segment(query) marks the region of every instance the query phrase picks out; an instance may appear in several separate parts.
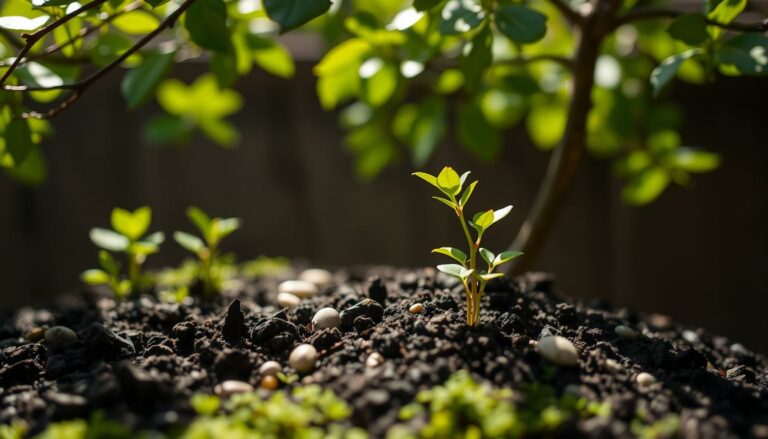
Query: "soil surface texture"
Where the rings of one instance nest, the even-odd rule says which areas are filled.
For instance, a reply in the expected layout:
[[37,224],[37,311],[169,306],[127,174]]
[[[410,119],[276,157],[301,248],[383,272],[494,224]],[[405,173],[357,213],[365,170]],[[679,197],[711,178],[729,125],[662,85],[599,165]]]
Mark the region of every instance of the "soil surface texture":
[[[212,299],[187,298],[182,304],[167,304],[147,295],[119,303],[101,292],[88,292],[70,296],[52,307],[17,309],[0,315],[0,424],[23,418],[33,435],[55,420],[88,417],[94,410],[103,410],[108,417],[138,428],[166,429],[188,423],[195,417],[188,400],[195,392],[211,393],[223,380],[241,380],[258,387],[260,365],[269,360],[278,360],[286,374],[292,374],[287,357],[298,343],[312,343],[320,354],[315,369],[282,388],[314,382],[331,389],[353,409],[352,422],[379,438],[397,421],[399,408],[413,401],[418,392],[442,383],[457,370],[467,369],[476,380],[514,389],[530,383],[544,383],[559,392],[574,392],[590,400],[610,403],[612,416],[567,422],[559,433],[565,437],[626,437],[638,412],[653,420],[677,413],[682,437],[768,437],[768,360],[736,343],[696,328],[685,328],[660,315],[643,315],[604,303],[572,301],[557,294],[551,277],[537,273],[491,283],[483,300],[480,323],[474,328],[466,327],[464,295],[458,282],[429,268],[413,271],[379,266],[337,271],[331,283],[293,309],[284,311],[277,304],[278,284],[285,279],[265,278],[238,282],[235,287]],[[579,351],[577,367],[559,367],[541,358],[536,342],[545,335],[559,335],[571,341]],[[341,312],[341,327],[314,331],[311,322],[316,311],[329,306]],[[45,329],[60,325],[75,331],[76,340],[63,332],[45,336]],[[381,355],[384,361],[373,367],[365,361],[373,352]],[[416,303],[423,304],[422,313],[408,311]],[[619,324],[634,331],[616,335]]]

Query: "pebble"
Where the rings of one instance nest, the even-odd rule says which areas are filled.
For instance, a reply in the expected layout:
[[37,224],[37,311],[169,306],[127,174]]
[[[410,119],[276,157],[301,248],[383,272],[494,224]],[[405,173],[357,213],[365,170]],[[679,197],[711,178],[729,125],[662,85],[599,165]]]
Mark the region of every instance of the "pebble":
[[641,386],[649,386],[657,382],[656,378],[652,375],[646,372],[642,372],[638,374],[636,378],[636,382]]
[[386,286],[380,277],[377,276],[370,279],[370,284],[368,288],[368,298],[369,298],[383,305],[385,304],[388,292]]
[[260,388],[271,391],[278,388],[279,383],[276,377],[271,375],[267,375],[262,377],[259,384]]
[[77,336],[75,332],[69,328],[62,326],[54,326],[45,331],[44,335],[46,343],[50,345],[52,348],[65,347],[71,345],[77,340]]
[[367,357],[366,362],[366,367],[371,368],[375,368],[379,366],[384,362],[384,358],[380,353],[374,352]]
[[606,359],[604,364],[606,369],[611,372],[615,373],[620,371],[622,367],[620,363],[617,361],[613,359],[607,358],[609,359]]
[[234,394],[249,393],[254,391],[254,388],[248,383],[242,381],[234,380],[227,380],[215,386],[214,393],[220,397],[226,398]]
[[342,328],[346,330],[352,329],[354,326],[355,320],[360,317],[365,317],[373,323],[378,323],[382,321],[384,312],[383,307],[377,302],[371,299],[366,299],[343,311],[340,316]]
[[279,362],[273,361],[268,361],[264,363],[259,369],[259,373],[262,377],[265,376],[275,376],[281,372],[281,366]]
[[278,293],[287,293],[303,299],[309,298],[317,294],[319,290],[315,284],[301,280],[289,280],[281,283],[278,287]]
[[571,341],[561,336],[545,336],[539,340],[537,348],[540,355],[546,360],[560,366],[576,366],[578,363],[578,351]]
[[240,306],[240,300],[235,298],[228,308],[223,324],[221,332],[224,339],[229,340],[237,340],[247,335],[247,328],[245,324],[245,318]]
[[298,307],[301,301],[299,297],[293,294],[289,293],[279,293],[277,296],[277,301],[280,306],[285,308],[292,309]]
[[333,280],[333,276],[332,273],[324,269],[312,268],[313,269],[308,269],[301,272],[298,277],[300,281],[308,282],[318,287],[322,287],[331,284]]
[[748,351],[742,344],[738,343],[735,343],[730,346],[730,350],[738,354],[743,354],[745,355],[749,353]]
[[333,308],[327,307],[319,310],[314,316],[312,320],[312,324],[315,330],[319,330],[331,328],[336,328],[340,326],[341,322],[340,315],[338,311]]
[[412,314],[419,314],[423,312],[424,310],[424,305],[420,303],[417,303],[410,306],[409,311]]
[[698,342],[699,338],[697,334],[693,331],[689,330],[684,330],[682,334],[683,338],[690,343],[694,343]]
[[40,327],[36,327],[31,330],[25,335],[25,339],[30,342],[36,342],[42,340],[45,335],[46,330]]
[[289,356],[289,360],[290,366],[300,373],[306,373],[312,371],[314,368],[319,356],[315,347],[308,344],[302,344],[293,349],[293,350]]
[[637,333],[631,328],[627,326],[623,325],[619,325],[615,327],[615,333],[622,338],[627,339],[633,339],[637,337]]

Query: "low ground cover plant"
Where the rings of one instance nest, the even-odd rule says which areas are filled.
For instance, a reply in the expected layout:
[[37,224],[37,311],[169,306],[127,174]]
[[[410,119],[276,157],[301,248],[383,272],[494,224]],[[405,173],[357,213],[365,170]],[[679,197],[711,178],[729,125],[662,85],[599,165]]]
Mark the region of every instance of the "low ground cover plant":
[[[495,273],[494,270],[501,265],[521,255],[520,251],[506,251],[496,255],[487,249],[480,246],[484,233],[494,224],[507,216],[512,209],[511,205],[495,210],[491,209],[479,212],[469,222],[465,217],[465,208],[478,182],[474,181],[464,188],[469,172],[465,172],[460,176],[452,167],[444,167],[437,176],[422,172],[415,172],[414,175],[424,180],[439,190],[445,196],[434,196],[433,198],[452,209],[458,218],[468,244],[468,253],[453,247],[439,247],[431,252],[443,254],[455,260],[459,264],[443,264],[437,266],[438,270],[461,280],[465,290],[467,313],[467,324],[474,327],[480,319],[480,303],[487,284],[490,280],[503,276],[503,273]],[[478,256],[484,260],[487,265],[486,269],[478,268]],[[470,228],[476,232],[473,238]]]
[[[94,285],[108,285],[118,298],[123,298],[131,294],[135,294],[148,287],[151,282],[142,272],[141,268],[149,255],[157,253],[165,237],[161,231],[146,235],[151,223],[152,215],[151,208],[144,206],[132,212],[121,208],[114,208],[111,214],[111,225],[113,230],[101,228],[93,228],[90,232],[90,238],[95,245],[101,248],[98,257],[100,268],[85,271],[81,277],[86,283]],[[121,265],[110,252],[123,253],[127,264],[127,278],[122,278]]]

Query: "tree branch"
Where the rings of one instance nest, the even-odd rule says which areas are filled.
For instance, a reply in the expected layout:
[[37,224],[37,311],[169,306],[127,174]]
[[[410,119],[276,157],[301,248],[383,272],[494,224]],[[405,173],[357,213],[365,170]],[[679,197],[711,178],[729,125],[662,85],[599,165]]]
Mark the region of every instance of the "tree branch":
[[95,0],[90,3],[86,4],[67,14],[31,34],[21,34],[21,37],[25,40],[25,44],[13,62],[0,79],[0,85],[4,85],[7,80],[34,45],[50,32],[84,12],[99,6],[108,0]]
[[[614,25],[614,28],[627,24],[639,21],[661,19],[673,19],[686,14],[686,12],[672,9],[652,8],[642,8],[631,11],[617,19]],[[753,23],[742,23],[738,22],[726,23],[721,23],[710,19],[706,19],[707,24],[729,30],[748,32],[764,32],[768,31],[768,17],[759,22]]]
[[3,90],[21,92],[56,90],[73,90],[73,93],[64,101],[59,105],[51,109],[44,113],[34,112],[30,112],[22,114],[22,118],[49,118],[54,116],[67,108],[78,99],[86,90],[91,85],[123,62],[129,57],[135,53],[161,33],[167,28],[171,27],[178,19],[191,5],[196,0],[186,0],[160,23],[157,28],[143,37],[129,49],[120,56],[102,68],[85,78],[77,82],[48,87],[26,86],[3,86]]
[[566,18],[570,23],[579,25],[582,24],[584,17],[576,11],[574,10],[562,0],[549,0]]

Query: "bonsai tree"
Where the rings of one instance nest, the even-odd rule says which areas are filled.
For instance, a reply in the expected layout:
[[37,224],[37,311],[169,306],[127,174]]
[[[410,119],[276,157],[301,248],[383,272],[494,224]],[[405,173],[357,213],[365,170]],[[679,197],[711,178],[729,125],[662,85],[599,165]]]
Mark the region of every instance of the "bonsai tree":
[[[243,104],[233,85],[255,65],[283,78],[294,74],[293,60],[276,36],[300,28],[323,35],[330,49],[316,66],[318,100],[328,110],[342,108],[339,119],[347,132],[345,143],[354,156],[355,170],[366,179],[405,155],[418,167],[425,166],[444,137],[451,135],[480,160],[493,160],[504,145],[504,132],[517,125],[524,125],[534,146],[550,152],[551,159],[532,208],[510,249],[525,251],[513,267],[524,271],[539,252],[563,204],[584,152],[610,159],[625,184],[622,197],[631,204],[646,204],[657,197],[672,183],[686,185],[692,175],[717,168],[719,156],[687,145],[677,132],[681,116],[664,92],[674,78],[697,83],[714,80],[719,76],[764,75],[768,66],[768,21],[742,0],[707,0],[698,4],[652,3],[629,0],[423,0],[382,2],[310,0],[97,0],[79,3],[68,0],[6,0],[0,8],[0,88],[0,163],[12,176],[26,182],[41,182],[46,172],[39,144],[50,131],[49,119],[72,108],[89,87],[108,74],[123,74],[122,91],[129,110],[155,98],[166,113],[148,119],[145,135],[149,142],[182,142],[197,131],[225,147],[238,143],[238,130],[225,119]],[[172,64],[192,59],[208,64],[210,71],[189,84],[168,77]]]

